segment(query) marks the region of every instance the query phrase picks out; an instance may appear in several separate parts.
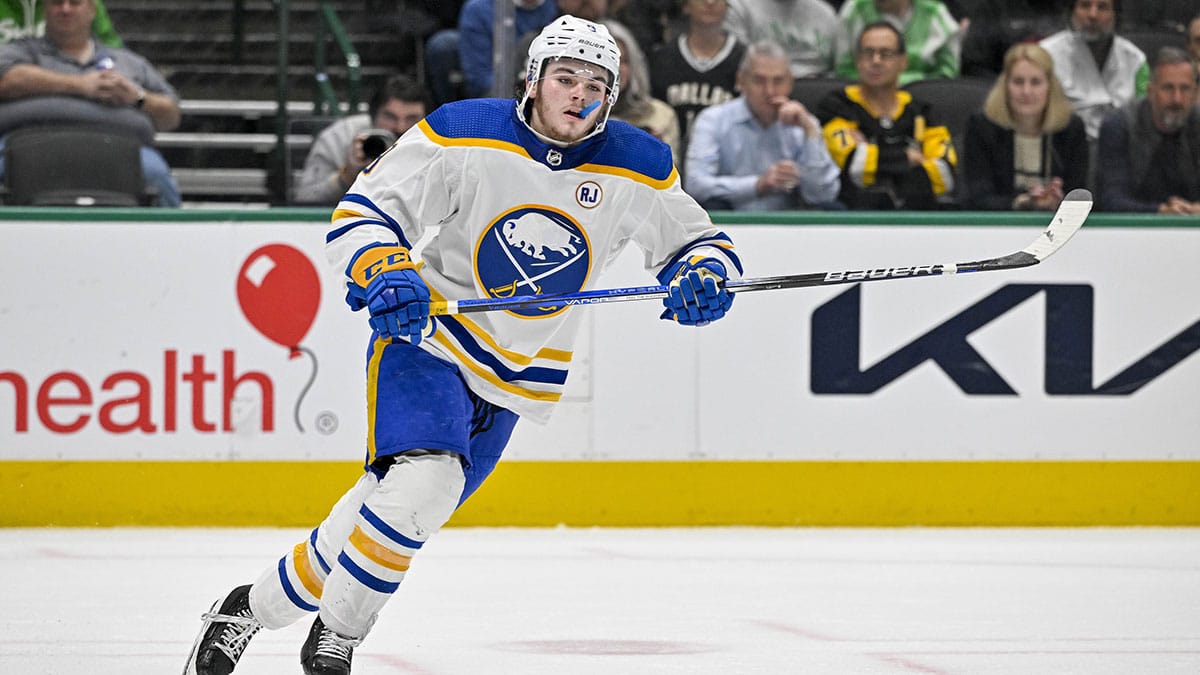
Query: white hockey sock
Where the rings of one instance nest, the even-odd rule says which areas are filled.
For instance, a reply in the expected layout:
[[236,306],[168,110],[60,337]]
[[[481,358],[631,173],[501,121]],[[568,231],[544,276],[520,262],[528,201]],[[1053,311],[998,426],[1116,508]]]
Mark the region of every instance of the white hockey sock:
[[322,620],[328,628],[345,637],[361,638],[366,635],[380,610],[397,589],[417,549],[453,515],[465,484],[465,479],[458,455],[448,454],[407,454],[398,458],[373,492],[366,497],[344,547],[335,561],[329,561],[333,568],[326,579],[320,605]]
[[255,616],[266,628],[275,629],[287,626],[318,610],[325,582],[339,552],[352,531],[364,499],[378,488],[379,482],[372,473],[367,472],[339,500],[319,527],[313,530],[308,539],[299,543],[273,565],[264,570],[252,587],[249,598],[251,609]]

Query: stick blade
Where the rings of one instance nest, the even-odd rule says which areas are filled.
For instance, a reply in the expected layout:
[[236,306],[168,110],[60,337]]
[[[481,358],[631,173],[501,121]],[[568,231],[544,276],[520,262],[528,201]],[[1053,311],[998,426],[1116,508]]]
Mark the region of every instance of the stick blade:
[[1046,259],[1064,245],[1083,225],[1093,206],[1093,196],[1088,190],[1080,188],[1072,191],[1065,196],[1050,224],[1035,241],[1022,251],[1032,256],[1039,262]]
[[1091,193],[1085,189],[1075,189],[1066,195],[1049,224],[1030,245],[1020,251],[1001,257],[967,263],[961,263],[953,267],[956,273],[970,272],[1008,270],[1036,265],[1047,258],[1064,245],[1083,225],[1093,206]]

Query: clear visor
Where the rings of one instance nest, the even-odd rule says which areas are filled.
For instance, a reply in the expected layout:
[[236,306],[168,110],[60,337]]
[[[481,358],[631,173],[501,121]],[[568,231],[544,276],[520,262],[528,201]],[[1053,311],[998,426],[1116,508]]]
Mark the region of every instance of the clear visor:
[[611,89],[608,83],[608,75],[602,68],[573,61],[562,62],[558,61],[550,61],[543,70],[538,85],[544,88],[557,88],[572,94],[578,93],[582,97],[585,107],[594,102],[601,102],[610,95]]

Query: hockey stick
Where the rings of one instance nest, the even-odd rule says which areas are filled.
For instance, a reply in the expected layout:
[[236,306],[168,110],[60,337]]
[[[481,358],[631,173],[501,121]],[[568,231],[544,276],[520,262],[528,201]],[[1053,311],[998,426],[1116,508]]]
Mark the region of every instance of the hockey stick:
[[[1084,223],[1093,205],[1091,193],[1084,189],[1074,189],[1066,196],[1049,224],[1030,245],[1019,251],[1005,256],[970,262],[823,272],[734,280],[725,283],[725,288],[732,292],[746,292],[876,281],[1015,269],[1036,265],[1047,258],[1064,245]],[[431,315],[459,314],[499,310],[511,310],[532,307],[557,307],[567,305],[581,305],[663,298],[669,295],[668,287],[660,285],[593,290],[568,293],[500,298],[485,298],[431,303]]]

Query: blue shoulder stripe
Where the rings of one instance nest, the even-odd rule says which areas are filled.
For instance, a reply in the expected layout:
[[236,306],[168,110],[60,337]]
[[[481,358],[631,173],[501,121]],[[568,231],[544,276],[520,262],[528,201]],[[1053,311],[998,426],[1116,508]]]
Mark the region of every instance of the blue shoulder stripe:
[[516,104],[512,99],[467,99],[442,105],[426,117],[425,121],[434,132],[446,138],[475,138],[496,140],[516,144],[520,144],[513,125],[509,122]]
[[358,226],[366,224],[383,224],[396,235],[401,245],[411,249],[411,244],[407,239],[400,224],[383,210],[377,206],[369,198],[357,193],[348,193],[340,201],[355,203],[366,207],[378,215],[378,219],[369,218],[352,222],[332,230],[326,235],[326,244],[332,241]]
[[664,181],[669,178],[674,167],[670,147],[650,134],[629,124],[619,120],[611,120],[607,123],[605,133],[606,139],[604,145],[590,163],[615,167],[644,175],[656,181]]

